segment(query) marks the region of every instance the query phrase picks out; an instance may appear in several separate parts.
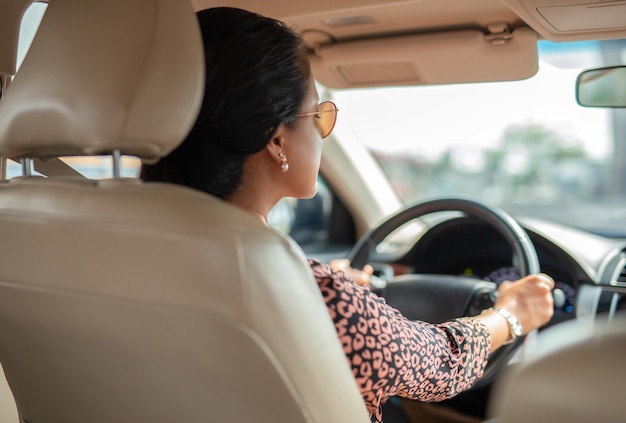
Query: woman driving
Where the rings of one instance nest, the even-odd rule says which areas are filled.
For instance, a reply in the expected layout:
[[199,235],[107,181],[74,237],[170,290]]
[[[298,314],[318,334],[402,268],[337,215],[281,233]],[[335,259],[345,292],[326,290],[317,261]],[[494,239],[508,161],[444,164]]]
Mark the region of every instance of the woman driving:
[[[235,8],[213,8],[199,12],[198,17],[204,43],[206,66],[206,84],[203,103],[196,122],[183,143],[160,162],[142,167],[142,179],[181,184],[220,198],[248,212],[267,224],[269,211],[284,197],[309,198],[316,194],[323,138],[331,133],[337,117],[337,107],[331,102],[320,102],[304,44],[299,35],[279,21]],[[475,317],[458,318],[440,325],[408,320],[374,293],[354,281],[351,274],[366,282],[368,272],[350,269],[338,270],[313,259],[308,260],[373,423],[381,421],[381,405],[393,395],[424,401],[441,401],[467,389],[482,375],[491,352],[549,321],[553,312],[551,290],[555,283],[545,274],[531,275],[516,281],[501,283],[494,307]]]

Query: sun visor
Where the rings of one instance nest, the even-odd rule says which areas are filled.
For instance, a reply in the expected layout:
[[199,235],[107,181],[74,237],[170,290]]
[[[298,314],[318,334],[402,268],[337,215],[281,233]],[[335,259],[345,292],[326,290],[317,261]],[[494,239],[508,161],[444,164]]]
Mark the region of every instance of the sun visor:
[[348,88],[377,86],[420,85],[515,80],[525,79],[534,75],[538,70],[537,34],[529,28],[523,27],[510,32],[486,34],[478,30],[467,30],[430,34],[401,36],[327,44],[317,47],[311,58],[311,63],[315,77],[323,85],[333,88]]

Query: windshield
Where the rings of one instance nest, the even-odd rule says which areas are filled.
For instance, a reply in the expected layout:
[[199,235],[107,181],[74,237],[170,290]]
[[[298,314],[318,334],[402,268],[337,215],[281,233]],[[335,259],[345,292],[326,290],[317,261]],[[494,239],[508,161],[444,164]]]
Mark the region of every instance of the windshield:
[[[575,82],[580,70],[602,66],[626,64],[626,39],[600,42],[539,43],[539,69],[536,75],[528,80],[508,82],[339,90],[322,89],[339,105],[340,114],[334,134],[358,139],[369,149],[382,168],[401,200],[406,204],[437,197],[458,196],[473,198],[502,208],[515,216],[537,217],[612,236],[626,237],[626,109],[583,108],[575,101]],[[20,63],[45,10],[45,4],[35,2],[24,18],[20,48]],[[87,177],[98,178],[111,176],[110,158],[106,157],[97,162],[80,159],[68,159],[69,164]],[[137,173],[138,161],[125,163],[123,176],[133,176]],[[9,161],[7,168],[7,178],[21,174],[21,166]]]
[[514,215],[537,217],[616,236],[626,235],[626,198],[626,115],[624,109],[583,108],[575,102],[575,80],[581,70],[593,67],[626,63],[626,39],[611,42],[539,43],[539,71],[534,77],[523,81],[456,85],[404,87],[330,91],[342,112],[335,132],[340,137],[348,131],[356,136],[374,155],[404,203],[445,196],[461,196],[473,198],[501,207]]

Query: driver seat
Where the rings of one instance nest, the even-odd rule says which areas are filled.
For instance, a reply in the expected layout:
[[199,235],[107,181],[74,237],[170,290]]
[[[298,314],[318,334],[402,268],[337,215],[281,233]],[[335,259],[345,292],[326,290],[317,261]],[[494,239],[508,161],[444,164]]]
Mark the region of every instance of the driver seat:
[[[152,163],[179,145],[196,117],[203,91],[204,75],[202,41],[190,0],[51,0],[28,56],[0,102],[0,155],[23,160],[24,176],[0,183],[0,361],[23,423],[58,422],[71,423],[207,421],[222,422],[369,422],[367,413],[330,318],[304,255],[295,243],[225,202],[184,187],[119,177],[119,156],[132,155]],[[85,156],[112,154],[114,178],[96,181],[77,177],[40,177],[31,172],[32,160],[52,161],[59,156]],[[23,0],[21,13],[31,1]]]

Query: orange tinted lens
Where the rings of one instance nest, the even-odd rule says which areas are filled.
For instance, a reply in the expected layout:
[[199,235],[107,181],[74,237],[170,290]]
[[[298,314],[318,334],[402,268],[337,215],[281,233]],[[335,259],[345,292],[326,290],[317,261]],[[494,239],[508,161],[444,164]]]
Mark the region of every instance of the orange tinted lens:
[[328,136],[332,131],[335,125],[337,113],[337,109],[334,103],[327,101],[319,105],[318,119],[317,123],[320,130],[321,137],[324,138]]

